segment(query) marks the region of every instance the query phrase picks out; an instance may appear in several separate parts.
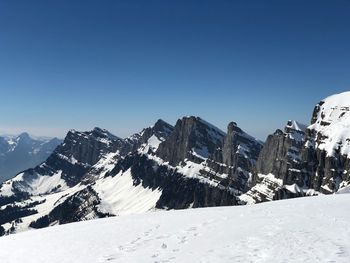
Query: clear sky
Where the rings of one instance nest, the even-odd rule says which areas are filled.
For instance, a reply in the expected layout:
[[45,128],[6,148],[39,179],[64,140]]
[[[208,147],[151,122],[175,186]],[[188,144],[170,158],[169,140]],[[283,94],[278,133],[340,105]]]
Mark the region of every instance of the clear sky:
[[309,124],[314,104],[328,95],[350,89],[350,0],[344,0],[248,0],[237,1],[229,0],[158,0],[93,1],[61,0],[0,0],[0,133],[15,133],[27,131],[35,135],[64,136],[68,129],[88,130],[98,126],[109,130],[119,136],[124,137],[154,123],[159,117],[173,124],[180,117],[186,115],[197,115],[225,130],[229,121],[236,121],[240,127],[256,137],[264,140],[268,134],[283,126],[288,119],[295,119]]

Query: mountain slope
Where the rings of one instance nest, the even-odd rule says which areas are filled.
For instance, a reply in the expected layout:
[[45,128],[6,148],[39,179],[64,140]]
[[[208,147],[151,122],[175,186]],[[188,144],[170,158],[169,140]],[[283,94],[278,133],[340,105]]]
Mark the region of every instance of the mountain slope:
[[[250,206],[193,209],[150,213],[82,222],[22,233],[0,238],[0,261],[9,263],[16,262],[46,262],[59,263],[82,262],[86,263],[107,262],[157,262],[348,262],[350,250],[350,213],[346,208],[350,200],[350,194],[313,197],[273,202]],[[14,253],[20,249],[21,253]]]
[[173,127],[160,119],[154,125],[126,139],[121,139],[99,128],[86,132],[69,131],[64,141],[44,163],[36,168],[27,170],[0,186],[0,211],[3,215],[1,223],[7,233],[19,232],[30,228],[40,228],[56,224],[61,224],[103,217],[150,211],[156,209],[181,209],[185,208],[230,205],[237,205],[237,195],[241,194],[248,186],[251,168],[255,163],[262,144],[245,133],[234,124],[230,124],[227,134],[212,125],[197,117],[184,117]]
[[54,150],[62,141],[56,138],[50,139],[35,139],[31,137],[26,133],[23,133],[18,136],[14,137],[0,137],[0,183],[12,177],[18,173],[24,170],[35,166],[45,161],[48,157]]
[[278,130],[267,138],[264,144],[247,134],[233,122],[228,123],[227,133],[198,117],[190,116],[179,119],[174,127],[161,120],[149,127],[125,139],[119,138],[99,128],[86,132],[69,131],[64,141],[44,163],[32,169],[26,170],[0,186],[0,224],[3,228],[0,234],[9,234],[33,228],[38,228],[98,218],[145,212],[160,209],[167,210],[217,206],[240,205],[305,196],[342,192],[349,183],[349,168],[348,141],[350,140],[348,108],[350,92],[329,97],[316,105],[310,127],[292,120],[288,121],[283,130]]

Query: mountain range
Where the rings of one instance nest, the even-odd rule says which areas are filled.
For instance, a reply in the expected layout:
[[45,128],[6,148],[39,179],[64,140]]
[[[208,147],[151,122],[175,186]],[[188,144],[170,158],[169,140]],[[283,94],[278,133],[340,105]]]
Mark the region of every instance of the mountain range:
[[286,126],[270,135],[264,143],[247,134],[234,122],[229,123],[225,132],[199,117],[187,116],[180,119],[173,126],[160,119],[153,125],[125,139],[120,138],[101,128],[96,128],[91,131],[82,132],[70,130],[64,140],[45,161],[34,167],[21,172],[11,179],[4,182],[0,188],[0,234],[8,234],[34,228],[41,228],[54,225],[99,218],[158,210],[183,209],[201,207],[243,205],[275,200],[348,191],[349,178],[350,128],[350,91],[328,97],[317,104],[312,114],[310,126],[305,125],[293,120],[286,121]]
[[11,178],[20,172],[24,170],[35,166],[45,161],[54,150],[62,141],[56,138],[35,138],[31,137],[28,133],[23,133],[17,136],[0,136],[0,182],[4,181]]

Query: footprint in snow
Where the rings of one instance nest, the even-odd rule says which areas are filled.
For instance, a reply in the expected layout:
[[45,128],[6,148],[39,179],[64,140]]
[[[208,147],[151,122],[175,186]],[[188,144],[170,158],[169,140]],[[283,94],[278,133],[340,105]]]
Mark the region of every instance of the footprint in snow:
[[105,262],[110,262],[115,261],[116,258],[112,256],[104,256],[98,261],[102,263]]

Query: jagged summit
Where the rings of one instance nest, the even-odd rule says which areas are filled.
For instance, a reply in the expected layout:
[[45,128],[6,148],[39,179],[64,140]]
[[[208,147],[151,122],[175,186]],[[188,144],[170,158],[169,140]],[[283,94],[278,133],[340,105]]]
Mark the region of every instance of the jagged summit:
[[164,139],[168,137],[174,129],[174,127],[168,123],[161,119],[158,119],[156,123],[152,126],[149,128],[159,139],[163,138]]
[[[305,132],[307,128],[307,125],[301,123],[294,120],[289,120],[286,125],[284,129],[284,134],[292,139],[300,143],[303,142],[303,141],[305,137]],[[295,147],[299,147],[302,145],[298,145]]]
[[113,140],[117,140],[120,139],[120,138],[113,134],[108,131],[108,130],[97,127],[96,127],[89,131],[80,131],[73,129],[69,130],[67,134],[67,136],[73,135],[75,134],[79,136],[91,136],[97,138],[104,138]]
[[225,134],[225,133],[211,124],[198,117],[190,116],[177,120],[174,130],[166,141],[160,144],[157,153],[161,158],[170,162],[170,164],[175,165],[187,158],[192,160],[194,156],[199,156],[202,158],[207,158],[214,153],[217,148],[221,148]]
[[286,123],[285,129],[292,129],[296,131],[300,131],[305,132],[305,131],[307,127],[307,125],[306,125],[294,120],[288,120],[287,125]]
[[114,135],[107,130],[106,129],[102,129],[98,127],[95,127],[91,132],[92,135],[100,138],[104,138],[114,140],[119,140],[120,138]]
[[226,129],[230,130],[234,130],[237,126],[238,127],[237,123],[232,121],[228,124],[228,128]]
[[170,126],[168,125],[172,126],[165,121],[161,119],[158,119],[154,125],[153,127],[156,128],[156,127],[160,128],[166,126]]
[[[331,156],[320,146],[329,139],[324,136],[334,124],[325,122],[342,123],[337,126],[338,131],[347,129],[347,125],[342,126],[347,115],[346,99],[341,99],[340,106],[334,104],[332,98],[316,106],[316,122],[308,127],[294,120],[289,120],[284,127],[268,137],[264,144],[248,134],[234,122],[229,123],[225,132],[199,117],[187,116],[177,120],[175,127],[160,119],[153,125],[125,139],[118,138],[104,129],[98,128],[84,132],[70,131],[63,142],[44,163],[32,169],[27,170],[0,186],[0,203],[2,207],[15,203],[5,220],[5,233],[27,229],[109,216],[144,212],[156,209],[180,209],[196,207],[243,204],[310,195],[335,192],[349,184],[349,162],[346,155],[342,155],[339,146],[334,150],[335,154]],[[325,123],[318,122],[319,117]]]
[[24,133],[19,134],[17,138],[24,140],[28,140],[31,139],[30,135],[26,132],[22,132]]

